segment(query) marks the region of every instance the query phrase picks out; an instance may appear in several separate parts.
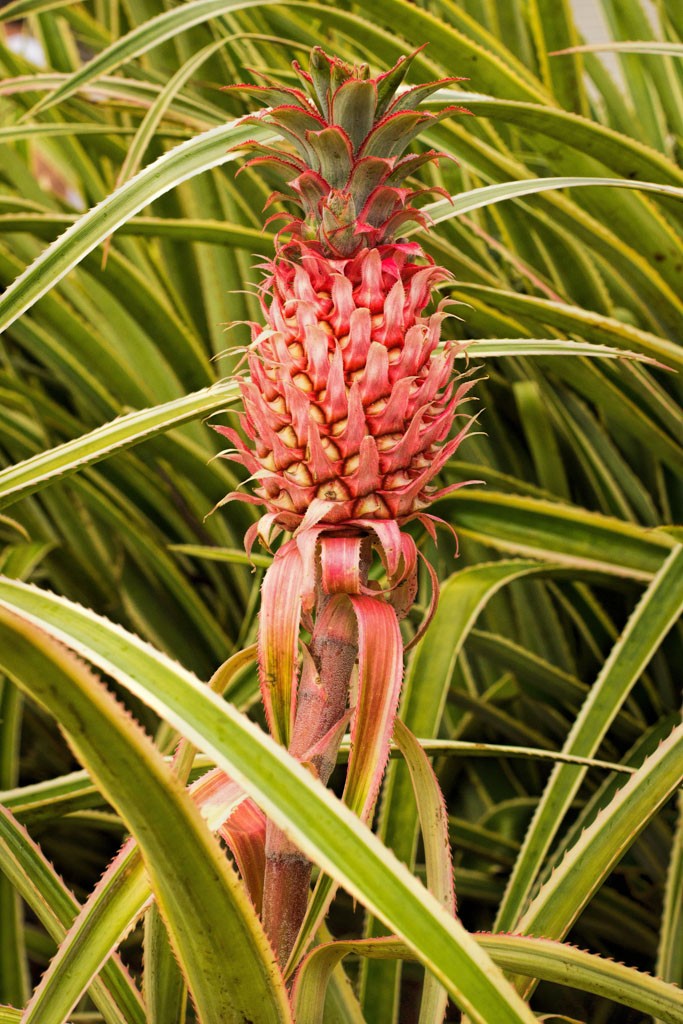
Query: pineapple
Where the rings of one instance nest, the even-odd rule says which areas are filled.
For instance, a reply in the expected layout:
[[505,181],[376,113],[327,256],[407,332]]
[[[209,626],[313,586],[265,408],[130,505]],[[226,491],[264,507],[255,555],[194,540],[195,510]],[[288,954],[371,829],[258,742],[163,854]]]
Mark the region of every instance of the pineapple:
[[[405,182],[417,168],[438,159],[440,153],[406,154],[408,145],[424,126],[463,110],[452,106],[435,115],[417,111],[418,103],[452,78],[396,93],[415,53],[374,79],[365,64],[353,67],[314,48],[309,73],[293,64],[303,88],[284,88],[269,80],[266,85],[229,87],[258,95],[270,108],[242,119],[273,128],[290,145],[287,151],[249,142],[250,166],[267,164],[282,171],[289,193],[274,192],[268,203],[288,199],[298,206],[298,216],[286,214],[261,287],[262,324],[253,324],[248,359],[250,378],[239,381],[243,400],[242,431],[218,427],[235,445],[226,455],[245,466],[257,483],[254,495],[227,495],[266,506],[266,515],[247,532],[247,551],[257,535],[266,541],[284,530],[293,534],[277,551],[263,581],[258,643],[259,676],[267,723],[272,736],[327,784],[348,724],[352,740],[343,799],[364,821],[370,820],[387,759],[402,683],[403,643],[398,620],[407,614],[416,593],[419,552],[412,537],[400,529],[410,518],[420,517],[433,536],[434,526],[423,510],[441,493],[432,482],[468,430],[469,423],[448,441],[457,407],[473,383],[468,373],[452,379],[458,344],[439,345],[445,303],[426,313],[435,286],[449,277],[415,242],[396,237],[408,222],[427,224],[415,201],[435,190],[410,188]],[[262,922],[282,968],[295,953],[298,934],[302,950],[316,919],[306,922],[311,865],[288,836],[268,820],[265,830],[265,865],[262,889]],[[368,577],[372,551],[378,551],[387,574],[385,590]],[[423,629],[438,597],[438,580],[426,561],[434,593]],[[310,642],[299,642],[301,624],[310,631]]]
[[457,345],[438,347],[445,306],[425,315],[435,285],[450,277],[416,243],[394,238],[407,222],[426,223],[414,201],[439,189],[410,189],[405,180],[420,166],[439,159],[440,153],[405,154],[407,147],[423,127],[464,110],[451,106],[434,115],[416,110],[421,101],[453,78],[396,92],[416,54],[403,58],[387,73],[370,78],[367,65],[351,66],[315,47],[308,72],[293,64],[304,88],[285,88],[269,80],[267,85],[227,87],[252,93],[272,107],[243,119],[273,128],[291,145],[291,153],[253,142],[246,146],[254,154],[248,165],[273,165],[284,175],[290,194],[275,193],[268,202],[289,199],[299,206],[299,216],[288,216],[277,237],[275,258],[268,264],[260,295],[265,325],[253,324],[248,362],[251,379],[240,381],[244,407],[241,425],[250,445],[233,429],[218,427],[236,446],[228,455],[244,465],[258,482],[254,497],[284,529],[295,530],[304,521],[348,525],[358,521],[391,520],[400,524],[423,510],[438,494],[431,482],[455,450],[464,432],[447,442],[456,408],[473,381],[451,381]]

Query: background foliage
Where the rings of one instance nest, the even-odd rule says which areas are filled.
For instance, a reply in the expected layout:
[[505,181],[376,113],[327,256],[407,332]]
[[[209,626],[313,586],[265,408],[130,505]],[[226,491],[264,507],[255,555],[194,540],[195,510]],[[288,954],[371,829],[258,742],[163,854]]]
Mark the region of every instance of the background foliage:
[[[434,762],[447,803],[461,921],[468,930],[522,931],[568,941],[677,983],[683,983],[683,828],[675,797],[683,757],[678,736],[659,746],[680,720],[681,634],[671,629],[683,602],[679,540],[683,500],[680,395],[683,253],[680,245],[683,21],[677,0],[660,0],[655,28],[638,1],[600,0],[616,41],[640,39],[642,46],[618,50],[614,72],[594,52],[551,55],[581,42],[566,3],[373,0],[374,4],[195,0],[176,6],[158,0],[14,1],[1,12],[8,34],[0,39],[0,282],[7,287],[55,238],[63,239],[1,298],[0,403],[0,499],[12,518],[0,518],[2,572],[11,579],[32,581],[133,631],[203,681],[255,638],[262,553],[252,574],[240,549],[252,513],[240,504],[205,515],[239,481],[202,419],[235,398],[229,378],[248,335],[241,321],[258,318],[256,253],[269,256],[273,239],[260,225],[268,186],[248,170],[235,180],[232,147],[256,132],[229,126],[247,108],[219,86],[248,79],[251,68],[283,75],[313,44],[380,69],[428,40],[414,65],[416,81],[468,75],[451,96],[476,116],[441,122],[424,141],[457,158],[429,171],[430,182],[474,197],[436,206],[427,250],[455,274],[445,292],[460,304],[445,329],[487,360],[478,393],[482,428],[447,469],[447,480],[479,480],[435,509],[459,531],[460,555],[418,536],[444,583],[439,613],[408,666],[402,717],[424,741],[441,740]],[[117,849],[134,816],[131,793],[145,778],[106,782],[86,752],[98,789],[81,774],[59,780],[77,767],[35,682],[34,701],[19,696],[31,674],[5,654],[0,696],[0,786],[9,812],[0,845],[0,1003],[23,1007],[74,915],[48,861],[82,902]],[[419,1017],[422,968],[407,962],[399,988],[397,960],[365,959],[355,947],[347,964],[360,1001],[337,978],[325,1020],[411,1023]],[[541,984],[533,998],[534,1011],[601,1024],[642,1024],[656,1012],[644,996],[618,1006],[575,965],[580,990],[558,989],[559,976]],[[144,1017],[154,1022],[194,1018],[160,921],[148,912]],[[427,859],[406,767],[393,763],[376,831],[420,877]],[[93,620],[90,649],[71,644],[99,667],[163,752],[173,749],[172,717],[147,693],[130,689],[115,653],[105,655],[101,620]],[[93,986],[69,1019],[138,1021],[142,1004],[111,959],[118,1002]],[[336,936],[380,935],[381,927],[341,894],[329,922]],[[229,684],[229,698],[259,721],[254,669],[247,657]],[[143,929],[138,925],[123,942],[122,959],[139,976]],[[26,611],[29,591],[2,583],[0,607]],[[577,177],[649,182],[655,191],[580,184]],[[16,47],[21,31],[40,43],[38,65]],[[188,810],[157,806],[160,830]],[[380,876],[367,875],[353,895],[369,897]],[[135,916],[121,895],[118,924]],[[66,612],[41,610],[43,627]],[[163,876],[183,885],[182,865]],[[115,735],[116,709],[100,736]],[[5,625],[1,643],[19,651]],[[539,955],[527,973],[542,978]],[[273,803],[286,799],[272,782]],[[512,973],[526,964],[500,961]]]

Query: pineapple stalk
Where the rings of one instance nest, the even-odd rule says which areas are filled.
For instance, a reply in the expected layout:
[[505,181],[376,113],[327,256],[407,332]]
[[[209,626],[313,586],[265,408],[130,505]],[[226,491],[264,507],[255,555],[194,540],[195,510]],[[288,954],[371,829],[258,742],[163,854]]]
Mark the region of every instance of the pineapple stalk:
[[[439,345],[445,305],[427,314],[434,286],[450,277],[414,242],[396,239],[407,222],[427,223],[416,202],[437,190],[411,188],[407,181],[419,167],[439,159],[438,152],[407,154],[408,147],[424,126],[463,111],[453,106],[433,115],[417,109],[422,100],[455,78],[397,91],[416,54],[400,59],[392,70],[373,78],[366,65],[351,66],[314,48],[308,72],[293,63],[302,88],[286,88],[267,78],[262,85],[229,87],[259,97],[268,108],[243,120],[267,125],[284,137],[286,150],[249,142],[250,165],[274,168],[283,176],[288,193],[274,192],[268,204],[284,200],[299,208],[296,214],[275,214],[285,218],[261,287],[262,323],[253,323],[248,359],[250,378],[239,381],[244,404],[241,431],[217,427],[235,446],[224,455],[244,465],[257,483],[253,493],[226,496],[265,506],[265,513],[246,535],[248,551],[257,538],[267,544],[284,532],[292,536],[281,545],[264,580],[259,635],[261,689],[270,733],[327,785],[344,731],[350,722],[352,747],[343,799],[366,821],[371,817],[386,762],[401,687],[403,650],[398,619],[408,613],[416,592],[418,555],[413,539],[400,528],[416,517],[434,534],[433,518],[423,511],[442,493],[432,482],[466,434],[469,422],[449,439],[457,409],[474,383],[468,372],[453,380],[457,344]],[[307,911],[311,866],[281,830],[267,823],[262,919],[282,967],[286,964]],[[384,591],[367,579],[373,556],[381,558],[388,583]],[[302,625],[311,631],[299,682],[299,635]]]
[[[306,651],[297,697],[296,712],[289,752],[308,767],[326,785],[336,762],[337,752],[348,722],[347,702],[351,677],[358,653],[355,623],[351,622],[341,599],[324,596],[320,600],[311,642]],[[280,963],[286,964],[306,913],[312,865],[272,822],[268,822],[266,834],[266,864],[265,869],[263,923]]]

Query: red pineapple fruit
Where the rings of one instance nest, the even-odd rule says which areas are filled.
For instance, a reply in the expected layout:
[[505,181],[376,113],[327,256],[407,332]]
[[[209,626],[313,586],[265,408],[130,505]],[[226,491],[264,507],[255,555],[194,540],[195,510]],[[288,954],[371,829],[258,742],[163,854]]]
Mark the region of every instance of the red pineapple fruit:
[[464,109],[450,106],[436,115],[415,110],[420,101],[454,78],[395,93],[415,55],[401,59],[391,71],[371,79],[366,65],[352,67],[316,48],[312,53],[310,74],[293,64],[305,89],[268,85],[228,87],[256,94],[274,107],[244,119],[275,128],[296,151],[288,154],[254,142],[245,147],[257,154],[248,163],[277,166],[288,181],[290,196],[275,193],[268,202],[288,198],[300,207],[301,217],[287,216],[261,289],[265,326],[252,323],[252,344],[248,358],[251,380],[240,382],[245,411],[240,424],[252,445],[245,445],[236,431],[219,427],[237,446],[231,455],[257,477],[256,497],[287,529],[295,529],[305,515],[324,523],[348,523],[360,519],[404,521],[427,506],[436,494],[431,482],[455,450],[464,432],[447,442],[457,405],[472,385],[472,380],[451,380],[457,345],[438,346],[444,309],[424,315],[435,285],[451,276],[428,257],[418,243],[393,240],[406,221],[426,222],[413,202],[436,189],[409,189],[404,181],[416,168],[439,158],[438,152],[405,155],[406,148],[423,127]]

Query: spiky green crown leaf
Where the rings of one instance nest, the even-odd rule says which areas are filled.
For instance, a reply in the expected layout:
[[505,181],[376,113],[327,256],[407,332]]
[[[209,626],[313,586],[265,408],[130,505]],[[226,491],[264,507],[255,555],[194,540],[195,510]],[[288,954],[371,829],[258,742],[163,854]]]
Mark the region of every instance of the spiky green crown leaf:
[[289,216],[281,232],[293,240],[316,244],[329,257],[349,257],[364,248],[390,243],[408,220],[425,224],[425,216],[412,204],[420,197],[443,190],[409,188],[404,182],[419,167],[443,155],[433,150],[420,154],[405,154],[408,147],[424,127],[451,115],[468,112],[462,107],[450,106],[437,113],[418,111],[419,104],[438,89],[460,79],[448,78],[397,92],[419,50],[401,58],[391,70],[372,78],[367,64],[350,65],[316,47],[311,52],[309,72],[304,71],[296,61],[292,65],[304,88],[284,87],[270,77],[257,73],[267,84],[227,86],[260,98],[269,108],[242,120],[270,126],[290,145],[287,151],[253,142],[241,147],[255,153],[246,166],[265,164],[278,169],[287,183],[291,194],[273,193],[268,202],[283,200],[297,204],[303,216]]

